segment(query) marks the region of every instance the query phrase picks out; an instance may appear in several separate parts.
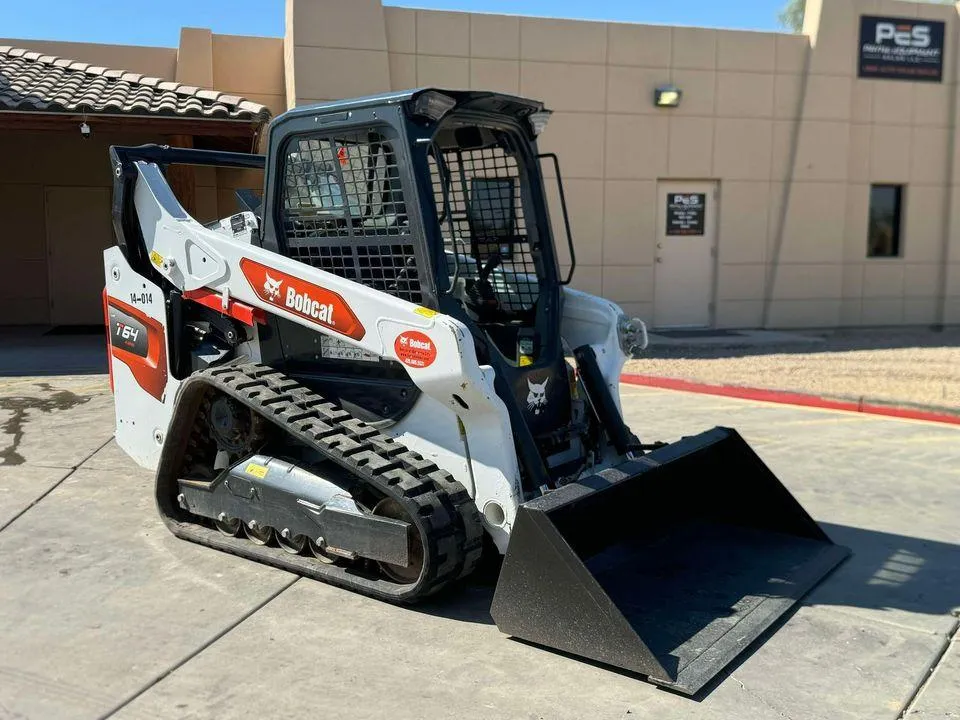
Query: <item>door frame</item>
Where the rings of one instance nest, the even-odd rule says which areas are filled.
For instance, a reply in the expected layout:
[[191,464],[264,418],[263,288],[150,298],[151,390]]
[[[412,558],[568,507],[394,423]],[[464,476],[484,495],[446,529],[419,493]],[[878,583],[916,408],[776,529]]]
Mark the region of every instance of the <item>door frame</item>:
[[[717,178],[657,178],[656,183],[656,232],[654,240],[653,307],[651,314],[653,321],[653,330],[660,329],[668,330],[675,329],[711,329],[716,327],[718,289],[720,230],[721,209],[720,205],[721,193],[721,181]],[[662,224],[665,220],[665,212],[663,187],[669,185],[693,185],[710,186],[706,193],[713,206],[713,237],[710,252],[710,286],[707,317],[707,323],[702,326],[678,325],[656,325],[656,289],[657,277],[656,266],[659,262],[657,253],[662,231]],[[695,190],[689,190],[685,192],[698,192]]]

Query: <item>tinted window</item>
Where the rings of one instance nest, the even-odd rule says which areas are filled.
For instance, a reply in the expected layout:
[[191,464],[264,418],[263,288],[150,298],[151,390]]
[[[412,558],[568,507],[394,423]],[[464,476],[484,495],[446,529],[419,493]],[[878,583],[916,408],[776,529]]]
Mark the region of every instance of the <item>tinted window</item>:
[[902,185],[873,185],[871,188],[868,235],[868,257],[899,257],[901,250],[901,215]]

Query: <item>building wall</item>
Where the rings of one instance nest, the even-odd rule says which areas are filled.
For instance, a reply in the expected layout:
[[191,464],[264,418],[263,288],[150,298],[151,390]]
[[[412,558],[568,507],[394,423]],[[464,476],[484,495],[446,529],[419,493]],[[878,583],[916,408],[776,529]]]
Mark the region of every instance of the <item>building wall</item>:
[[15,172],[0,172],[0,217],[4,218],[0,235],[0,246],[3,250],[4,281],[0,284],[0,324],[84,324],[97,322],[102,316],[99,291],[103,286],[102,250],[113,242],[111,223],[111,192],[112,178],[108,158],[109,144],[139,144],[157,139],[139,135],[98,135],[84,140],[79,133],[41,132],[0,132],[0,156],[3,168],[16,168]]
[[[773,287],[770,323],[776,325],[833,324],[846,325],[914,324],[935,322],[942,312],[947,322],[960,322],[960,289],[956,261],[960,255],[960,234],[950,231],[950,221],[960,210],[953,187],[956,176],[953,169],[956,93],[957,10],[953,6],[887,1],[810,0],[805,29],[811,40],[808,72],[804,75],[797,127],[792,140],[795,156],[787,167],[784,221],[771,257]],[[944,78],[941,84],[856,78],[859,16],[865,14],[946,21]],[[866,243],[870,183],[892,183],[905,185],[902,258],[866,258]]]
[[[658,184],[671,180],[717,181],[720,207],[711,322],[718,327],[817,327],[960,322],[960,149],[954,139],[957,114],[957,45],[960,28],[956,7],[889,0],[808,0],[805,32],[796,35],[419,10],[382,6],[380,0],[287,0],[285,38],[262,38],[216,35],[205,29],[183,28],[178,48],[149,48],[38,41],[0,41],[89,62],[146,73],[249,97],[278,111],[297,105],[420,86],[500,90],[543,100],[554,113],[541,139],[541,149],[560,155],[578,258],[575,285],[618,301],[628,313],[653,318],[658,220]],[[857,79],[858,18],[863,13],[946,21],[945,77],[941,84]],[[870,183],[897,183],[906,186],[901,258],[866,258]],[[233,188],[259,186],[259,174],[208,170],[196,174],[198,216],[207,221],[234,211]],[[42,318],[44,302],[27,278],[38,269],[35,212],[21,222],[31,240],[17,249],[28,310],[14,318]],[[16,187],[0,203],[35,208],[37,175],[42,164],[17,173],[3,172],[0,184]],[[655,108],[652,101],[653,88],[669,81],[684,89],[679,108]],[[12,167],[21,150],[9,137],[3,167]],[[559,202],[554,179],[548,178],[551,208],[559,221]],[[78,152],[77,163],[99,164],[88,145]]]
[[[108,158],[109,145],[137,145],[150,142],[171,143],[171,137],[157,134],[128,134],[97,132],[95,122],[93,137],[84,140],[78,132],[0,132],[0,169],[15,167],[16,172],[0,172],[0,217],[5,218],[0,230],[0,245],[3,249],[4,280],[0,285],[0,325],[30,325],[95,324],[102,316],[100,292],[103,286],[102,250],[114,243],[111,209],[113,179]],[[235,188],[263,188],[261,171],[222,171],[211,168],[195,168],[195,203],[197,219],[206,222],[236,213]]]
[[[111,223],[111,176],[107,152],[110,144],[177,143],[175,139],[159,134],[122,134],[100,131],[95,117],[90,118],[93,136],[84,140],[78,132],[0,132],[0,215],[5,219],[0,235],[6,272],[0,287],[0,324],[85,324],[98,322],[102,315],[99,292],[103,285],[102,250],[114,242]],[[116,69],[122,69],[242,96],[268,106],[275,113],[285,109],[282,39],[214,35],[207,30],[184,28],[178,49],[10,39],[1,43]],[[262,188],[262,172],[198,168],[195,172],[195,206],[198,219],[205,222],[232,214],[237,209],[235,188]]]
[[223,35],[200,28],[183,28],[181,32],[175,80],[186,84],[213,88],[224,93],[238,95],[267,106],[274,115],[286,109],[286,92],[283,71],[283,40],[279,38]]
[[[720,212],[712,324],[722,327],[796,327],[912,324],[960,320],[960,210],[953,136],[956,100],[956,8],[887,0],[809,0],[804,34],[763,33],[421,10],[381,6],[380,0],[288,0],[284,58],[288,106],[419,86],[498,90],[538,98],[555,111],[541,139],[541,149],[560,155],[577,250],[576,286],[608,297],[640,317],[652,317],[658,181],[673,180],[719,180]],[[947,21],[945,76],[943,84],[856,79],[859,16],[865,14],[918,17]],[[906,184],[902,258],[866,258],[869,186],[879,182]],[[679,108],[657,109],[652,101],[654,87],[669,81],[683,88],[684,98]],[[551,181],[551,207],[560,205]]]

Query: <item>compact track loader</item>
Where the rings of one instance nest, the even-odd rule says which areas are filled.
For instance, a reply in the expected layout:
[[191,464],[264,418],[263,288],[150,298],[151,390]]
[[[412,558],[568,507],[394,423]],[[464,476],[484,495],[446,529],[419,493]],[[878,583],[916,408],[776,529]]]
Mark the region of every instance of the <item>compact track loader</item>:
[[[155,146],[113,147],[115,245],[104,252],[105,300],[118,444],[141,465],[156,470],[156,499],[161,516],[176,536],[390,602],[414,602],[473,572],[485,547],[504,556],[490,613],[502,631],[527,641],[644,675],[655,683],[693,694],[772,624],[848,554],[829,539],[733,429],[715,428],[670,444],[642,442],[624,423],[618,390],[622,363],[645,347],[646,328],[606,300],[569,288],[576,261],[556,156],[538,154],[536,138],[550,114],[537,102],[501,94],[424,89],[289,110],[270,124],[266,156]],[[265,169],[263,192],[238,192],[239,213],[204,225],[187,214],[166,181],[167,167],[177,164]],[[564,243],[556,244],[546,201],[548,184],[557,189]]]

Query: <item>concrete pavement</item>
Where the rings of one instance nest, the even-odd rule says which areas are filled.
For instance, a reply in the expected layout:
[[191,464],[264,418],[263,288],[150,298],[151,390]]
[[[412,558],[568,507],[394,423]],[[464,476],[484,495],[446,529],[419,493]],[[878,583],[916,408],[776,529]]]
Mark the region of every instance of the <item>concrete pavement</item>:
[[641,438],[671,440],[718,424],[736,427],[834,540],[851,547],[855,555],[815,590],[792,616],[695,700],[671,694],[624,674],[510,640],[497,631],[487,612],[494,579],[480,577],[417,609],[395,607],[178,540],[163,527],[153,505],[150,474],[136,467],[112,442],[112,401],[104,375],[0,379],[0,718],[222,718],[242,716],[352,718],[648,718],[840,720],[908,717],[947,720],[960,710],[960,653],[955,638],[960,597],[960,430],[955,427],[624,387],[625,416]]

